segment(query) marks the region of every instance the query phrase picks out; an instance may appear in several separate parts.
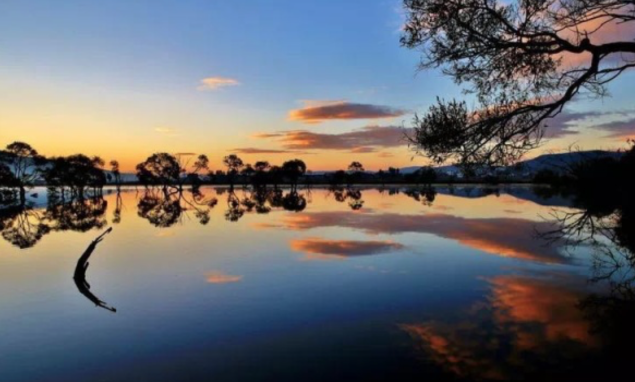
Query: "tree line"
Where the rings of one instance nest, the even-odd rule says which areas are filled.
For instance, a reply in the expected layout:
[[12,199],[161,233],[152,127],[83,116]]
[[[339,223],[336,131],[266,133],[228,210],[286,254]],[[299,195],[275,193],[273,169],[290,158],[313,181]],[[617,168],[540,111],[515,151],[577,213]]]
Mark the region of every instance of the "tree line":
[[[84,198],[88,192],[92,196],[101,194],[104,186],[111,183],[119,192],[123,184],[139,184],[147,189],[158,188],[166,192],[173,190],[182,191],[185,185],[197,188],[204,184],[228,184],[231,190],[238,184],[250,185],[256,189],[271,187],[275,189],[282,185],[288,185],[292,190],[296,190],[302,181],[309,185],[318,177],[311,177],[305,162],[300,159],[287,160],[280,165],[276,165],[264,160],[249,164],[233,153],[224,157],[222,162],[223,170],[211,171],[209,158],[205,155],[158,153],[153,154],[135,167],[136,182],[124,181],[118,160],[107,162],[98,156],[89,156],[80,153],[68,156],[45,157],[29,144],[24,142],[13,142],[0,151],[0,203],[5,204],[16,201],[22,204],[26,202],[28,190],[39,184],[47,186],[49,192],[59,194],[62,199]],[[321,177],[319,182],[336,185],[370,182],[393,183],[397,182],[432,183],[437,177],[433,169],[426,167],[412,174],[402,175],[399,169],[390,167],[387,171],[381,170],[374,174],[368,173],[360,162],[354,161],[344,170],[340,170]]]

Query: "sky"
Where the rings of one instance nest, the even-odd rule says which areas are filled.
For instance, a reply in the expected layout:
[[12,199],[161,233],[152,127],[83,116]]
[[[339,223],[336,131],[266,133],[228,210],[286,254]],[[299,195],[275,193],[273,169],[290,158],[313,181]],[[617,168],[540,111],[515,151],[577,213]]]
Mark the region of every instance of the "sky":
[[[404,129],[410,126],[415,112],[424,112],[438,98],[464,97],[459,86],[438,71],[417,71],[420,53],[400,47],[399,40],[403,14],[400,0],[324,0],[318,1],[272,0],[217,1],[205,0],[113,0],[101,2],[88,0],[1,0],[0,5],[0,147],[14,141],[27,141],[43,155],[52,156],[82,153],[120,160],[124,171],[132,171],[135,165],[155,152],[207,154],[213,169],[220,169],[223,157],[234,152],[249,164],[261,159],[276,163],[295,158],[302,158],[311,170],[345,169],[352,160],[360,161],[367,169],[427,165],[427,158],[415,156],[403,140]],[[635,136],[635,73],[626,73],[609,86],[611,98],[575,101],[553,124],[548,142],[529,156],[565,150],[572,145],[604,149],[624,147],[626,139]],[[617,39],[630,37],[631,30],[611,30]]]

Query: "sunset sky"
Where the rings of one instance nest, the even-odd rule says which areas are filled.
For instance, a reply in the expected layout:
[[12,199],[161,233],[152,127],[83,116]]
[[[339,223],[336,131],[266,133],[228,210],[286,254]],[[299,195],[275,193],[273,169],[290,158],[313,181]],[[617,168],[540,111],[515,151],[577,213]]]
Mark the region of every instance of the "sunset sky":
[[[30,143],[43,155],[66,155],[79,152],[119,160],[127,172],[154,151],[207,153],[215,170],[220,167],[221,157],[235,152],[247,162],[265,159],[275,164],[296,157],[304,159],[312,171],[344,168],[353,160],[360,160],[368,170],[426,164],[426,158],[414,157],[401,139],[415,112],[424,112],[437,96],[444,98],[463,97],[460,87],[437,71],[417,72],[419,53],[400,47],[399,38],[403,18],[400,0],[325,0],[319,1],[273,0],[221,1],[199,0],[120,0],[100,1],[1,0],[0,11],[0,147],[18,139]],[[584,148],[622,148],[627,138],[635,135],[635,72],[625,73],[610,85],[611,97],[598,100],[578,100],[553,122],[547,136],[555,137],[531,155],[565,149],[574,142]],[[611,28],[603,40],[633,40],[635,29]]]

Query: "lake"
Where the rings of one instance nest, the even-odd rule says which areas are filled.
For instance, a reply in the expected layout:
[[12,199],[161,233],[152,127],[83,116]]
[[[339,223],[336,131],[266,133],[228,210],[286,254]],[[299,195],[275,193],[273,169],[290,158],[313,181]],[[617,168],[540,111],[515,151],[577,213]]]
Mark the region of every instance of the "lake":
[[441,186],[434,189],[404,186],[324,189],[254,193],[247,190],[204,187],[196,195],[187,190],[180,196],[126,188],[119,196],[111,189],[100,199],[72,201],[48,198],[44,189],[35,189],[31,209],[2,212],[0,247],[0,381],[276,381],[564,380],[618,375],[628,352],[618,350],[633,335],[628,331],[633,313],[618,305],[630,293],[621,281],[629,277],[631,268],[623,267],[607,276],[601,272],[604,257],[633,255],[606,236],[575,241],[564,223],[584,213],[569,198],[536,191],[531,186]]

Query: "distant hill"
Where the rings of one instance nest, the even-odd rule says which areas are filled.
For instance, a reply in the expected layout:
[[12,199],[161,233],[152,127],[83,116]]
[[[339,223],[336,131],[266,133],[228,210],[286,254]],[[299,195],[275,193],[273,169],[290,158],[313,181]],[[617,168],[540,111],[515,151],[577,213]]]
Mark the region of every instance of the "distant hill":
[[607,157],[615,159],[620,159],[623,153],[608,151],[594,150],[592,151],[586,151],[566,153],[550,154],[545,154],[530,160],[524,161],[520,163],[522,169],[525,171],[534,173],[544,169],[550,169],[557,172],[559,171],[563,171],[566,166],[583,161]]
[[[621,158],[623,153],[611,151],[593,150],[589,151],[584,151],[567,153],[545,154],[529,160],[519,162],[516,166],[508,167],[511,171],[517,171],[534,174],[539,171],[545,169],[549,169],[558,172],[563,171],[567,166],[581,161],[601,158],[606,157],[617,159]],[[452,165],[435,167],[435,171],[449,174],[455,174],[460,172],[460,168]],[[401,174],[409,174],[413,173],[421,168],[421,166],[410,166],[401,168]]]

